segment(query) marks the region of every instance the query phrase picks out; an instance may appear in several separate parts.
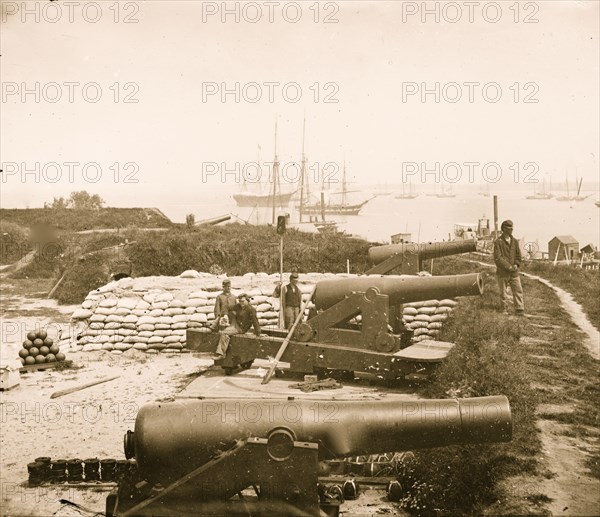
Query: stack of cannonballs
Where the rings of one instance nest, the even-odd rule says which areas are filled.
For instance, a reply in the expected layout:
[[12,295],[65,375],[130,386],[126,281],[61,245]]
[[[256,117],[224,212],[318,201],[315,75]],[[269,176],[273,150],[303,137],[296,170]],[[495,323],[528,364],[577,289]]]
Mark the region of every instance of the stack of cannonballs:
[[440,301],[436,300],[408,303],[403,305],[403,320],[407,328],[413,331],[413,341],[415,343],[426,340],[435,340],[439,334],[443,324],[447,319],[450,313],[458,303],[454,300],[450,299],[445,299]]
[[61,362],[65,360],[65,354],[61,353],[58,345],[54,343],[53,339],[49,338],[45,330],[40,330],[36,332],[28,332],[26,338],[23,342],[23,346],[19,351],[19,355],[22,365],[29,365],[45,363]]

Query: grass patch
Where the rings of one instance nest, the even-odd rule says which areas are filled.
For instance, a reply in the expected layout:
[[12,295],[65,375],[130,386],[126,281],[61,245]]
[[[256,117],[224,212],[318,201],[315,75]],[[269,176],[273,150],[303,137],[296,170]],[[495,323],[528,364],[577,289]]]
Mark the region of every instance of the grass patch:
[[[505,444],[455,446],[414,452],[418,462],[402,483],[410,488],[403,504],[407,510],[422,513],[450,514],[478,512],[502,497],[497,488],[498,481],[511,475],[536,472],[537,466],[536,455],[540,449],[540,441],[535,425],[536,394],[531,385],[534,378],[523,353],[520,341],[522,331],[520,323],[507,325],[506,318],[496,311],[497,293],[493,276],[484,271],[486,290],[482,298],[464,298],[445,326],[440,339],[453,342],[457,345],[437,371],[434,380],[423,391],[424,396],[436,398],[506,395],[510,401],[514,425],[512,442]],[[473,272],[478,266],[453,259],[441,260],[435,267],[440,274],[448,274]]]
[[524,264],[524,271],[544,278],[561,288],[570,293],[574,298],[582,307],[588,318],[595,327],[600,330],[600,291],[600,270],[586,270],[566,265],[558,265],[554,266],[550,263],[544,262],[531,261]]

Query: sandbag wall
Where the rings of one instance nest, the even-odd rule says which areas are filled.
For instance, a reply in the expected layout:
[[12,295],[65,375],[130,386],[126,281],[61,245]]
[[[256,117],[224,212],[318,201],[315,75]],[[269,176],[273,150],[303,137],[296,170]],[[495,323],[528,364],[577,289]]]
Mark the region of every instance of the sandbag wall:
[[[213,312],[216,298],[221,291],[223,276],[218,277],[205,273],[195,273],[198,276],[125,278],[108,284],[89,293],[82,305],[71,317],[77,325],[76,340],[71,342],[70,351],[97,351],[102,350],[120,354],[132,348],[150,353],[181,351],[185,346],[187,328],[208,328],[214,320]],[[231,277],[234,296],[246,291],[251,297],[261,326],[265,327],[278,324],[279,299],[271,296],[279,276],[262,273],[250,273],[240,277]],[[431,301],[406,304],[403,310],[403,318],[409,329],[414,330],[414,342],[435,339],[443,322],[456,304],[453,300]],[[353,277],[357,275],[309,273],[301,275],[299,286],[305,300],[318,281],[330,278]],[[283,283],[289,282],[289,275],[285,275]]]
[[450,313],[457,304],[456,300],[448,299],[442,300],[432,300],[420,302],[416,302],[404,304],[402,314],[402,318],[407,328],[413,331],[413,342],[418,342],[426,340],[435,340],[439,334],[443,324],[449,316]]

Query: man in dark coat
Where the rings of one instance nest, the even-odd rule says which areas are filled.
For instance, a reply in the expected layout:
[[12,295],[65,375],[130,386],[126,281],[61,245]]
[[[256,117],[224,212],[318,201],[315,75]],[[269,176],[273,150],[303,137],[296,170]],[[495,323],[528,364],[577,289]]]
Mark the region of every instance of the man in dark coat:
[[256,309],[250,303],[250,297],[246,294],[240,294],[238,297],[238,302],[229,312],[230,325],[220,331],[219,341],[216,352],[217,359],[224,357],[228,349],[231,335],[247,333],[252,327],[256,336],[261,336],[261,328],[257,316]]
[[279,283],[278,283],[273,294],[274,297],[279,298],[284,310],[284,320],[286,329],[291,329],[299,314],[302,300],[302,294],[297,284],[299,276],[297,272],[293,272],[290,277],[290,283],[282,287]]
[[507,290],[509,286],[512,292],[515,310],[517,315],[524,315],[523,289],[521,283],[519,270],[521,265],[521,254],[518,241],[512,236],[513,230],[513,221],[507,220],[501,224],[502,235],[494,241],[494,260],[498,271],[496,271],[502,306],[505,313],[508,313],[509,301]]

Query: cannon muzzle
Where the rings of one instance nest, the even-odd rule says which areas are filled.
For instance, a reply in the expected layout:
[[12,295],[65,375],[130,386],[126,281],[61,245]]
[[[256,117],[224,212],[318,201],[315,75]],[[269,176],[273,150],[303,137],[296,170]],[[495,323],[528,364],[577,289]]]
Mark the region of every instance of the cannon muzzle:
[[369,261],[374,264],[378,264],[397,254],[411,253],[418,254],[421,259],[441,258],[447,256],[471,252],[475,252],[477,248],[476,240],[471,240],[440,242],[420,243],[406,243],[389,245],[372,247],[368,250]]
[[285,450],[282,439],[318,443],[319,460],[364,455],[452,445],[510,441],[512,434],[512,419],[508,399],[502,395],[476,398],[405,401],[401,400],[359,401],[285,400],[248,399],[238,400],[189,400],[166,403],[153,403],[142,407],[137,416],[134,433],[127,432],[125,447],[126,458],[135,457],[140,472],[146,479],[163,483],[173,481],[206,463],[221,451],[229,450],[237,441],[252,438],[267,438],[269,455],[281,461]]
[[481,295],[483,291],[483,281],[480,274],[475,273],[471,274],[425,277],[380,275],[370,275],[362,277],[326,280],[318,282],[314,297],[316,309],[326,309],[339,302],[354,292],[366,292],[369,288],[376,287],[380,293],[388,295],[390,305],[397,305],[405,303],[462,296]]

